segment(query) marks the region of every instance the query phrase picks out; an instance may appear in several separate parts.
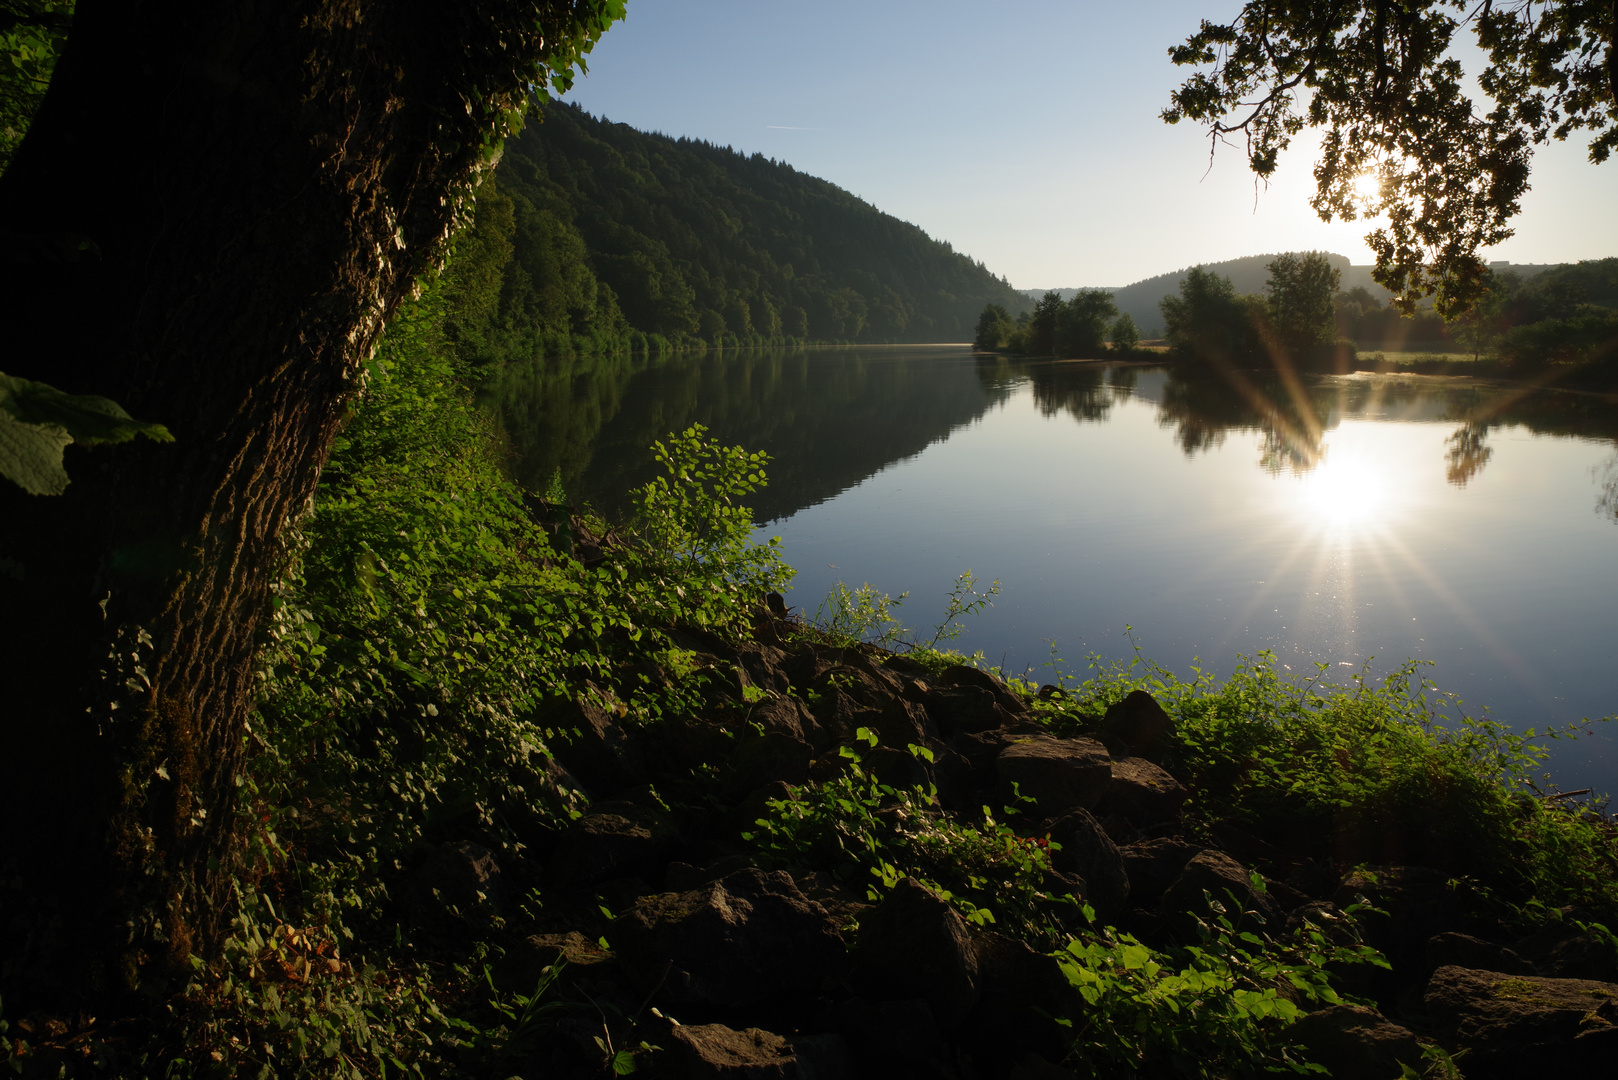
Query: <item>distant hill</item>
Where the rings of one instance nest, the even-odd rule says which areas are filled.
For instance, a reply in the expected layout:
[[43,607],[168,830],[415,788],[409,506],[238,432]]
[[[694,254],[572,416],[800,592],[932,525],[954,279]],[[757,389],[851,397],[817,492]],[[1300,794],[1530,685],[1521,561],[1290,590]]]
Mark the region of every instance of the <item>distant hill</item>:
[[471,261],[460,277],[484,290],[489,322],[465,329],[466,351],[481,361],[599,350],[612,343],[658,336],[675,346],[701,341],[740,344],[809,339],[885,342],[971,341],[979,312],[991,301],[1018,312],[1030,306],[1021,294],[978,262],[830,183],[758,154],[748,156],[701,141],[650,134],[590,115],[574,105],[550,104],[505,149],[503,160],[478,195],[476,227],[463,244]]
[[[1098,287],[1113,293],[1119,310],[1131,314],[1143,338],[1159,338],[1163,332],[1163,323],[1158,304],[1164,297],[1178,292],[1180,282],[1190,266],[1120,287]],[[1263,293],[1268,278],[1267,265],[1278,256],[1272,253],[1249,256],[1217,263],[1202,264],[1203,269],[1229,277],[1238,293]],[[1328,253],[1327,258],[1340,270],[1342,277],[1340,288],[1345,292],[1363,286],[1379,303],[1385,303],[1392,295],[1372,280],[1370,265],[1351,265],[1348,257]],[[1520,264],[1496,263],[1496,269],[1509,269],[1525,279],[1563,264]],[[1065,300],[1081,290],[1076,288],[1055,289]],[[1025,296],[1036,299],[1047,290],[1022,290]]]

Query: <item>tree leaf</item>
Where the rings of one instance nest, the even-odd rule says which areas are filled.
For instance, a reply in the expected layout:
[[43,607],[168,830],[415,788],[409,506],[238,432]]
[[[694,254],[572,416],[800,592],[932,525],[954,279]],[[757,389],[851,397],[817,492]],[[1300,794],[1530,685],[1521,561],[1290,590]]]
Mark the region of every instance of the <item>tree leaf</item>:
[[69,435],[72,441],[87,444],[124,442],[142,434],[159,442],[171,442],[174,438],[162,424],[135,421],[118,403],[100,396],[68,394],[46,384],[0,373],[0,408],[22,423],[32,425],[57,425]]
[[63,448],[73,440],[66,430],[56,425],[38,425],[19,422],[5,408],[0,408],[0,475],[34,495],[58,495],[64,491],[70,480],[62,466]]

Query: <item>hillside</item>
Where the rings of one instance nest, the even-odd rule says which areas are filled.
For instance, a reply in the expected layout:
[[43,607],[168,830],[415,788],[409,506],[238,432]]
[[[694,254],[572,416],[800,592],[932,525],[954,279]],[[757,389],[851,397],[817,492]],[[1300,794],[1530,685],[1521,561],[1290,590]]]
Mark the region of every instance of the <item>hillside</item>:
[[483,303],[456,305],[482,313],[453,327],[470,358],[484,361],[645,346],[654,334],[675,346],[702,341],[732,344],[808,339],[871,342],[970,341],[977,314],[991,301],[1018,312],[1029,305],[1010,285],[949,245],[825,182],[777,161],[697,141],[646,133],[554,103],[506,148],[502,162],[478,195],[476,226],[461,245],[481,268],[467,279],[482,282]]
[[[1113,293],[1117,307],[1134,319],[1143,337],[1152,338],[1162,336],[1163,322],[1158,305],[1163,298],[1178,291],[1180,281],[1189,267],[1167,272],[1122,287],[1094,287]],[[1229,278],[1239,294],[1259,294],[1264,292],[1267,279],[1267,264],[1275,258],[1276,254],[1259,254],[1216,263],[1202,264],[1203,268]],[[1371,265],[1351,265],[1348,257],[1328,253],[1327,257],[1342,273],[1340,288],[1345,293],[1363,287],[1379,304],[1386,304],[1391,294],[1373,281]],[[1496,268],[1508,270],[1523,278],[1530,278],[1562,264],[1499,264]],[[1081,290],[1077,288],[1054,289],[1066,300]],[[1029,299],[1037,299],[1045,290],[1022,290]]]

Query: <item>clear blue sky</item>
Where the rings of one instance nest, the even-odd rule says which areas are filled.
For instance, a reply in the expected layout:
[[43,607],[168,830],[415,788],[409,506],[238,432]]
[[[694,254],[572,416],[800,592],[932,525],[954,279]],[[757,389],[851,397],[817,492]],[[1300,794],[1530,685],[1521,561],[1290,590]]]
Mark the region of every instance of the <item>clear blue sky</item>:
[[[1193,264],[1264,252],[1316,248],[1371,262],[1362,224],[1323,224],[1310,209],[1312,146],[1296,146],[1268,189],[1257,193],[1240,153],[1222,150],[1209,173],[1208,142],[1196,125],[1165,126],[1157,115],[1184,73],[1167,62],[1166,49],[1196,29],[1200,17],[1226,18],[1240,8],[1227,0],[1150,0],[1127,4],[1074,0],[886,0],[629,0],[629,18],[606,34],[568,99],[595,113],[646,130],[699,138],[776,158],[832,182],[983,261],[1018,287],[1116,286]],[[1618,160],[1591,167],[1580,143],[1541,148],[1516,236],[1490,254],[1514,262],[1552,262],[1618,255]]]

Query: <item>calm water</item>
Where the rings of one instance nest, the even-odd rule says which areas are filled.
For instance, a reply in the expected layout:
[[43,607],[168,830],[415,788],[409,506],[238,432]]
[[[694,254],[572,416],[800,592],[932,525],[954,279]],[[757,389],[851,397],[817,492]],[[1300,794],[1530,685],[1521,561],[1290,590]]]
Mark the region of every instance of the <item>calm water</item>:
[[[1360,376],[1271,385],[1188,381],[1163,368],[976,360],[966,348],[925,347],[736,355],[510,372],[496,394],[523,482],[542,490],[557,469],[570,495],[616,512],[629,488],[650,476],[649,442],[698,421],[723,439],[774,454],[771,488],[755,502],[764,535],[780,535],[798,575],[789,603],[812,611],[835,581],[911,594],[901,611],[910,625],[936,622],[950,584],[963,569],[1001,582],[1002,593],[955,644],[1046,680],[1053,650],[1069,662],[1130,656],[1129,626],[1144,655],[1185,675],[1191,663],[1225,674],[1239,655],[1269,650],[1298,674],[1324,661],[1339,679],[1367,661],[1381,674],[1408,658],[1433,661],[1432,681],[1517,727],[1565,723],[1618,711],[1618,402],[1587,395],[1536,393],[1451,379]],[[1555,748],[1554,775],[1562,786],[1618,790],[1618,730]]]

